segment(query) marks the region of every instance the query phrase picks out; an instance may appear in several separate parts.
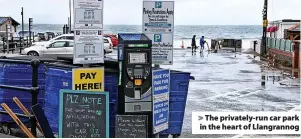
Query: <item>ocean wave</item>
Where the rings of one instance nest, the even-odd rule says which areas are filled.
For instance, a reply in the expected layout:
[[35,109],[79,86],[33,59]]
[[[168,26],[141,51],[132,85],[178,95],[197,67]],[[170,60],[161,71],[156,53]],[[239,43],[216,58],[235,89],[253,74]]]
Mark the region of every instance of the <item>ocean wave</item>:
[[[191,40],[194,34],[198,40],[201,36],[205,36],[206,39],[221,39],[221,38],[225,39],[229,38],[234,39],[258,39],[261,37],[262,33],[262,28],[263,27],[254,25],[246,26],[211,26],[205,26],[199,25],[201,26],[176,25],[175,28],[174,36],[174,40]],[[104,25],[104,33],[112,33],[116,34],[121,33],[141,33],[143,28],[139,25]],[[62,33],[64,24],[34,24],[33,27],[33,31],[36,32],[44,32],[49,31],[57,33]],[[24,24],[25,30],[28,30],[28,25]],[[18,25],[17,32],[21,30],[21,26],[19,26]]]

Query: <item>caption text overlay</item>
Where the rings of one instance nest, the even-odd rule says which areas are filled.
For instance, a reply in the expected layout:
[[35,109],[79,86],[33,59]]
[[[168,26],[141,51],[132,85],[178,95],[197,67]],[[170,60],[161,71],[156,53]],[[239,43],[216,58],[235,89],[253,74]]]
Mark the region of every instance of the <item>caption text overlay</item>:
[[299,129],[300,127],[300,112],[192,112],[192,134],[299,134],[301,133]]

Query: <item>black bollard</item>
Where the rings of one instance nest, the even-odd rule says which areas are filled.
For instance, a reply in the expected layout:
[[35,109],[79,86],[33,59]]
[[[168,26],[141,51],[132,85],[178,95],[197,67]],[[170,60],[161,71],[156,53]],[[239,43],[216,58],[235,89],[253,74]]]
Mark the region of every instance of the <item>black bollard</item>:
[[[37,58],[31,60],[32,72],[32,85],[31,89],[32,99],[32,106],[33,106],[37,104],[37,100],[39,92],[38,81],[38,70],[40,63],[40,62]],[[35,118],[31,118],[31,133],[36,137],[37,134],[36,129],[37,125],[36,124],[36,120]]]
[[66,28],[65,30],[66,26],[64,23],[63,29],[63,33],[61,34],[65,34]]
[[261,86],[265,86],[265,76],[266,75],[262,74]]
[[66,26],[66,34],[69,34],[70,31],[68,26]]
[[[257,42],[256,39],[253,44],[253,48],[254,52],[256,52],[256,48]],[[254,59],[256,57],[254,54]]]

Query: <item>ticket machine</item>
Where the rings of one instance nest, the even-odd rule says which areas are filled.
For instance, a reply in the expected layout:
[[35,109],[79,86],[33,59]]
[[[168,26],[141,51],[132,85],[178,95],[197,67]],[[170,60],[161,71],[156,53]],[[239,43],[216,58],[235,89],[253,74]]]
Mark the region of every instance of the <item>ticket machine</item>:
[[152,48],[151,50],[152,45],[152,41],[144,34],[118,34],[118,53],[119,69],[118,102],[118,114],[138,114],[152,112]]

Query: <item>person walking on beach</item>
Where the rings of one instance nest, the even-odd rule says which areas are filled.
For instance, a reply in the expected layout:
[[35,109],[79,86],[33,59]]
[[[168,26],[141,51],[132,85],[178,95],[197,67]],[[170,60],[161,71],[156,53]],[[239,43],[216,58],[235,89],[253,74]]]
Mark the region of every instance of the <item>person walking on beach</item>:
[[204,49],[204,46],[206,42],[204,39],[204,37],[203,35],[200,39],[200,45],[201,49],[200,47],[200,51],[201,53]]
[[195,41],[196,35],[194,35],[192,39],[192,44],[191,42],[192,49],[192,53],[195,52],[196,52],[196,39]]

